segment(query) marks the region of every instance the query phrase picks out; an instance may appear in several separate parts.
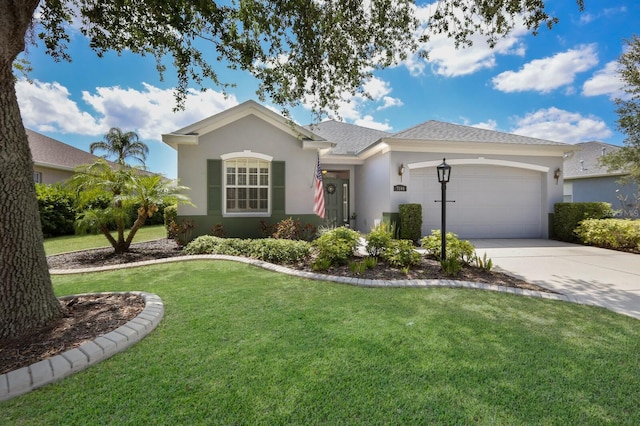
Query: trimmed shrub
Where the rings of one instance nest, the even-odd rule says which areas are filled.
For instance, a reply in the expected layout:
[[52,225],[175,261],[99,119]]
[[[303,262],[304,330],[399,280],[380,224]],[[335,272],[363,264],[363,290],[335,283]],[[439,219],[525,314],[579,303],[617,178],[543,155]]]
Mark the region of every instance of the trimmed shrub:
[[256,258],[267,262],[279,264],[294,264],[303,261],[309,257],[311,249],[311,244],[305,241],[301,241],[281,239],[253,239],[249,245],[249,253],[250,257]]
[[572,242],[580,242],[579,238],[574,232],[580,222],[586,219],[603,219],[613,217],[614,212],[610,204],[603,202],[586,202],[582,203],[556,203],[554,207],[553,224],[553,234],[555,238],[561,241]]
[[606,248],[624,250],[640,250],[640,221],[627,219],[588,219],[582,221],[579,226],[575,229],[575,234],[586,244]]
[[281,240],[275,239],[254,239],[224,238],[208,235],[197,237],[184,248],[183,253],[188,255],[207,254],[213,254],[248,257],[259,259],[267,262],[279,264],[293,264],[303,261],[308,258],[311,248],[311,244],[304,241]]
[[366,249],[369,255],[375,257],[381,256],[391,243],[393,239],[393,229],[391,224],[387,222],[382,222],[370,231],[366,238],[367,244]]
[[74,234],[74,222],[76,217],[75,198],[72,192],[65,189],[58,185],[35,184],[41,222],[42,232],[45,238],[57,236]]
[[409,240],[392,240],[386,249],[382,254],[382,258],[393,267],[402,268],[409,268],[409,267],[420,263],[421,257],[419,253],[415,249],[413,241]]
[[248,240],[237,238],[222,238],[208,235],[198,237],[186,245],[186,246],[182,252],[188,255],[205,254],[213,254],[237,256],[244,256],[248,257],[250,240]]
[[[446,259],[454,258],[456,259],[464,264],[469,264],[475,259],[475,248],[468,240],[460,240],[457,235],[449,231],[446,235]],[[431,234],[422,238],[421,243],[422,247],[426,249],[428,253],[432,255],[438,260],[442,260],[441,234],[441,230],[433,230]]]
[[359,233],[346,227],[340,227],[324,231],[313,243],[313,245],[317,253],[317,259],[323,261],[328,261],[330,265],[339,265],[346,264],[349,258],[355,254],[360,237]]
[[400,239],[407,239],[413,241],[415,245],[420,241],[422,224],[422,204],[399,204],[400,230]]

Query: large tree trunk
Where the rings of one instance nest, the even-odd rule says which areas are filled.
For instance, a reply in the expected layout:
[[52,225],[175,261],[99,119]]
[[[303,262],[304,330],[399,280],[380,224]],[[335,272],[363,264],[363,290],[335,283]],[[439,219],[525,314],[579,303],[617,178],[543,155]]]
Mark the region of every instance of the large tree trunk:
[[31,331],[49,324],[62,316],[62,308],[54,294],[46,260],[33,177],[33,163],[15,92],[15,82],[12,70],[13,61],[24,48],[25,35],[38,2],[34,0],[17,1],[1,0],[0,5],[0,339],[27,335]]

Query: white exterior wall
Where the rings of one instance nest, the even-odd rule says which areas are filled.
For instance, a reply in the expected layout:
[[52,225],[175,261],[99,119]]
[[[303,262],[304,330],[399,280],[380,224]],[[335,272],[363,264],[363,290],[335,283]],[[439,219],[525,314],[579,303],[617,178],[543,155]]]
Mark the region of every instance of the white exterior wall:
[[303,150],[301,141],[254,116],[248,116],[200,137],[198,145],[180,145],[178,149],[178,177],[180,184],[191,188],[188,194],[195,206],[179,206],[179,215],[207,215],[207,159],[221,159],[221,155],[248,150],[273,157],[273,161],[286,161],[286,203],[285,207],[287,214],[313,214],[313,179],[317,155],[315,150]]
[[362,232],[367,233],[374,227],[377,221],[382,219],[383,212],[397,211],[389,209],[391,205],[390,198],[392,177],[390,175],[390,160],[391,154],[377,154],[367,159],[364,165],[356,167],[356,177],[358,184],[356,196],[356,205],[358,215],[356,228]]

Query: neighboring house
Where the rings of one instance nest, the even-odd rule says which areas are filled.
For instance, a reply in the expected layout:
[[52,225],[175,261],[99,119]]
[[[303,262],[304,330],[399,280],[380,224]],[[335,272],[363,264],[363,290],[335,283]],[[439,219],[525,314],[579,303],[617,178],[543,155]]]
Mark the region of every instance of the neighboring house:
[[278,114],[253,101],[249,101],[162,137],[163,141],[177,150],[179,181],[191,188],[190,195],[195,206],[179,206],[179,218],[195,221],[194,235],[209,233],[215,224],[223,224],[228,236],[259,236],[260,221],[275,223],[286,217],[293,217],[303,222],[322,222],[313,212],[314,198],[313,184],[318,151],[322,168],[327,219],[324,223],[332,225],[348,224],[351,216],[358,214],[352,226],[366,233],[383,219],[396,220],[399,203],[421,203],[423,210],[423,235],[440,228],[441,187],[437,180],[436,167],[444,159],[452,166],[451,179],[447,187],[447,199],[453,201],[447,208],[447,229],[464,238],[547,238],[549,233],[549,216],[555,203],[563,200],[561,173],[564,155],[574,149],[572,145],[459,125],[429,121],[404,131],[392,134],[334,121],[303,127],[293,124]]
[[615,210],[620,210],[621,215],[628,216],[629,211],[636,211],[635,216],[637,216],[638,199],[635,197],[639,195],[640,189],[635,183],[620,184],[619,180],[628,174],[622,171],[608,172],[606,167],[600,166],[598,159],[604,155],[619,150],[619,146],[594,141],[576,144],[580,150],[567,155],[564,161],[564,201],[569,202],[609,202]]
[[41,134],[29,129],[26,129],[30,149],[32,154],[34,165],[34,181],[37,183],[52,184],[65,181],[72,176],[75,168],[80,165],[85,164],[91,164],[101,158],[87,152]]

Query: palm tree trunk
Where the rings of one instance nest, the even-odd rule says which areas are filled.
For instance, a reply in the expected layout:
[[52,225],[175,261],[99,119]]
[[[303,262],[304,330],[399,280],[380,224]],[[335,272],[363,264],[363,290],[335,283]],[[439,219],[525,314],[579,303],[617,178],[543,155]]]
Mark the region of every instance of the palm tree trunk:
[[38,1],[29,0],[22,2],[0,2],[0,288],[0,339],[23,336],[40,327],[50,324],[62,316],[62,307],[54,294],[46,259],[33,177],[33,163],[15,92],[15,81],[12,69],[13,60],[24,48],[24,38]]

